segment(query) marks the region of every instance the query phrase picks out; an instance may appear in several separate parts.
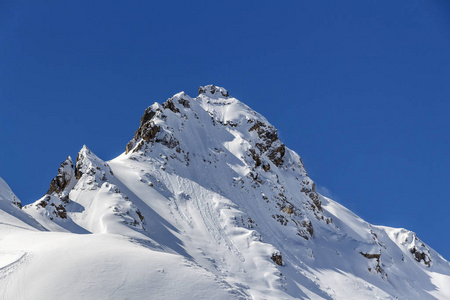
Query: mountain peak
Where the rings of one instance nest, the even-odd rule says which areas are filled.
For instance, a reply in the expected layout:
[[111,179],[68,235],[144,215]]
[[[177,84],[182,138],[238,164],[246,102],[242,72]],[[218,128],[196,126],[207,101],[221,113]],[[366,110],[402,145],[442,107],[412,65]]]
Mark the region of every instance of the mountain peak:
[[[0,201],[0,219],[2,252],[7,248],[31,253],[33,258],[6,265],[3,279],[31,282],[38,266],[53,267],[52,272],[42,272],[43,280],[61,288],[61,293],[48,295],[50,289],[42,289],[37,298],[58,298],[63,293],[77,299],[86,289],[80,282],[90,282],[101,290],[91,299],[111,292],[121,298],[139,299],[148,291],[160,298],[180,298],[187,288],[195,290],[189,280],[201,283],[202,295],[189,294],[186,298],[243,299],[449,299],[450,264],[410,231],[369,224],[339,204],[319,194],[313,181],[306,172],[300,156],[281,142],[276,128],[261,115],[237,99],[229,96],[225,89],[211,85],[200,88],[198,97],[192,98],[181,91],[160,104],[156,103],[146,108],[133,137],[127,145],[125,153],[109,161],[104,161],[85,146],[79,151],[75,164],[69,156],[60,166],[47,195],[20,210],[12,204],[14,197],[9,188],[0,179],[0,199],[9,201]],[[23,232],[23,228],[51,231],[45,235]],[[69,277],[80,279],[67,285],[67,269],[74,273]],[[10,299],[20,298],[11,288]],[[67,262],[68,268],[54,261]],[[222,290],[228,295],[218,298]],[[186,275],[193,270],[198,276]],[[201,282],[199,274],[206,275]],[[73,292],[74,288],[83,292]]]
[[225,98],[229,97],[229,95],[228,91],[224,88],[213,85],[205,85],[207,86],[203,86],[199,87],[198,95],[200,96],[200,95],[204,94],[210,97],[212,96],[215,97],[225,97]]
[[[182,92],[175,95],[160,105],[154,104],[146,109],[133,138],[127,145],[126,150],[129,159],[139,161],[144,159],[151,160],[153,165],[164,171],[176,173],[181,176],[194,176],[201,185],[208,186],[214,190],[225,192],[224,186],[226,178],[231,179],[227,184],[234,186],[244,184],[252,186],[254,197],[261,198],[261,193],[278,192],[272,199],[267,200],[278,213],[272,213],[271,217],[284,226],[289,222],[294,225],[297,234],[307,240],[313,238],[314,223],[332,224],[331,218],[324,216],[319,197],[315,190],[314,182],[309,178],[299,156],[285,146],[278,136],[277,130],[262,116],[237,99],[230,97],[225,89],[211,85],[200,88],[200,95],[194,99]],[[281,178],[295,179],[290,183],[297,187],[300,194],[286,194]]]
[[104,170],[100,170],[103,168],[106,168],[106,172],[112,175],[112,173],[107,164],[96,155],[85,145],[84,145],[78,154],[75,166],[75,176],[78,181],[83,175],[88,177],[92,177],[94,182],[94,179],[99,179],[99,183],[105,180],[106,176],[111,176],[106,174]]

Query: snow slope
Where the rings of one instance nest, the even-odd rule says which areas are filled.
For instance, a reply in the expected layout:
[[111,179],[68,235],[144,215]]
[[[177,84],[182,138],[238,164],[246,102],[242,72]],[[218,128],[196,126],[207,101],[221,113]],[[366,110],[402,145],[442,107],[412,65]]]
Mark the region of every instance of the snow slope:
[[0,225],[9,227],[13,227],[22,228],[28,230],[35,230],[33,229],[45,230],[37,221],[27,214],[22,210],[21,211],[22,205],[20,199],[16,196],[4,180],[0,176]]
[[[199,88],[199,94],[195,99],[181,92],[161,104],[156,103],[145,110],[137,130],[121,155],[110,161],[103,161],[84,145],[74,164],[70,156],[62,163],[45,196],[21,210],[8,186],[0,180],[0,240],[0,289],[4,299],[53,299],[57,298],[110,299],[384,299],[450,299],[450,264],[409,230],[371,225],[337,203],[317,193],[298,155],[279,140],[276,129],[262,116],[228,94],[225,89],[210,85]],[[27,282],[27,289],[20,289],[21,282]]]

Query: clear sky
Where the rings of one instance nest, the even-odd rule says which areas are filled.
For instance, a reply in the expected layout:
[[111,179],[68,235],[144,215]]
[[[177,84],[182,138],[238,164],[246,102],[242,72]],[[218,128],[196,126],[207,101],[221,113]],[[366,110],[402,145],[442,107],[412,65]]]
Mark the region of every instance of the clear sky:
[[155,1],[24,1],[2,0],[0,7],[0,174],[25,204],[37,200],[45,193],[60,164],[68,154],[75,158],[83,143],[106,161],[121,153],[137,127],[144,109],[156,101],[161,102],[180,91],[196,97],[199,85],[214,84],[227,88],[231,94],[262,114],[279,129],[279,134],[286,145],[300,154],[310,175],[324,194],[329,195],[371,223],[411,229],[446,258],[450,260],[450,150],[450,2],[443,0],[397,1]]

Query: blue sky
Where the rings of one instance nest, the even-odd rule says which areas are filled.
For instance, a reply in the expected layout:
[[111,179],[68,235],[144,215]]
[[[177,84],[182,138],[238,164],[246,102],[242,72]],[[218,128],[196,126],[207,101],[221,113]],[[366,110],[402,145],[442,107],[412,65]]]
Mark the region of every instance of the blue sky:
[[137,127],[144,109],[155,101],[162,102],[181,90],[194,97],[200,85],[215,84],[227,88],[231,94],[262,114],[277,127],[284,142],[301,155],[311,177],[324,191],[371,223],[411,229],[445,257],[450,260],[450,202],[450,136],[450,4],[446,1],[184,1],[52,1],[18,1],[4,0],[0,5],[0,173],[25,204],[35,201],[44,194],[61,161],[68,155],[74,157],[84,143],[103,159],[111,159],[121,153]]

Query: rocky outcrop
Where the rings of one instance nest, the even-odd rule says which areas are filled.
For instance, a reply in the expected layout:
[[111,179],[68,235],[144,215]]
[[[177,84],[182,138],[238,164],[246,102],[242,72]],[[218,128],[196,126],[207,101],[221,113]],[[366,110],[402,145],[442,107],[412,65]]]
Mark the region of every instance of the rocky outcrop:
[[[46,195],[33,204],[30,205],[34,205],[38,210],[43,208],[46,212],[46,214],[50,220],[52,220],[56,218],[61,219],[67,219],[67,212],[66,208],[67,202],[68,200],[63,201],[63,200],[51,195]],[[26,206],[27,209],[30,206]]]
[[281,266],[283,266],[283,261],[281,253],[273,253],[271,257],[272,261],[278,265]]
[[[257,121],[249,120],[250,123],[255,122],[253,126],[249,130],[249,132],[255,131],[259,137],[258,141],[255,145],[261,154],[267,155],[270,160],[274,165],[278,167],[283,163],[283,158],[286,152],[285,145],[278,140],[277,130],[273,126],[267,125],[258,120]],[[252,155],[255,158],[257,155],[254,149]]]
[[[62,162],[58,170],[58,174],[51,180],[50,186],[45,196],[44,196],[33,204],[26,206],[27,209],[34,205],[38,210],[43,208],[48,218],[52,220],[56,218],[64,220],[68,218],[66,206],[71,202],[69,198],[70,192],[77,182],[77,175],[81,176],[81,171],[74,169],[74,165],[70,156],[68,156],[65,161]],[[78,162],[79,157],[77,159]]]
[[414,246],[411,249],[410,247],[410,252],[413,256],[416,261],[420,263],[422,261],[428,267],[432,266],[431,265],[431,259],[429,255],[430,254],[426,252],[428,251],[421,251]]
[[181,93],[169,99],[161,105],[155,104],[147,108],[141,118],[139,126],[134,135],[132,140],[130,140],[126,147],[125,152],[127,154],[136,152],[144,148],[147,143],[159,143],[171,149],[177,147],[179,143],[170,131],[169,131],[161,126],[167,118],[166,112],[168,111],[177,114],[181,117],[187,118],[184,114],[182,117],[180,109],[176,103],[177,101],[181,108],[190,108],[190,103],[187,97],[183,97],[184,93]]
[[282,144],[278,147],[277,147],[270,152],[268,156],[271,161],[277,166],[280,166],[283,162],[283,158],[285,154],[285,146],[286,145]]
[[229,97],[229,94],[227,90],[223,88],[214,86],[215,85],[207,85],[203,87],[200,87],[198,93],[199,95],[203,94],[212,95],[220,95],[224,97]]
[[178,101],[178,103],[182,105],[186,108],[190,108],[190,104],[189,100],[181,98]]
[[54,195],[60,198],[64,201],[67,201],[68,197],[68,193],[67,189],[75,178],[74,166],[72,160],[69,155],[66,160],[62,162],[59,169],[58,168],[58,173],[51,181],[49,189],[47,192],[48,195]]
[[78,154],[75,166],[75,175],[78,180],[84,176],[87,180],[86,181],[88,185],[92,185],[90,189],[94,189],[100,186],[105,182],[112,178],[114,174],[108,164],[99,158],[90,150],[84,145]]
[[137,142],[141,139],[147,142],[154,141],[157,134],[160,130],[160,127],[156,125],[153,120],[157,113],[161,113],[161,109],[150,106],[145,111],[140,121],[140,125],[136,131],[132,140],[127,144],[125,152],[128,154],[135,147]]
[[[376,254],[360,252],[360,254],[364,256],[365,258],[370,259],[374,259],[376,262],[376,266],[375,264],[374,270],[378,273],[382,273],[384,272],[381,266],[380,260],[381,254],[376,253]],[[373,271],[372,270],[372,268],[368,268],[369,272]]]
[[303,186],[302,187],[301,192],[307,195],[308,197],[312,202],[315,207],[316,208],[321,212],[323,211],[322,206],[322,204],[317,193],[315,189],[315,183],[309,180],[303,180],[302,183]]
[[168,100],[162,104],[162,106],[164,109],[168,109],[175,113],[180,113],[180,111],[175,105],[172,99],[170,99]]

